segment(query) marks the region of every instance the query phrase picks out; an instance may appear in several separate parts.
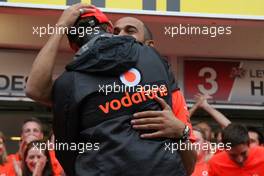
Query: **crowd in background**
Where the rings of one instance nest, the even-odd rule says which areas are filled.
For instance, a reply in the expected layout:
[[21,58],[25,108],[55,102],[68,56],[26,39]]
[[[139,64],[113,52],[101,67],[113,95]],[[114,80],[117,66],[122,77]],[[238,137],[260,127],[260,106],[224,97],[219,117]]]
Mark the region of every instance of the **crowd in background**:
[[0,176],[59,176],[65,175],[64,174],[63,170],[55,156],[55,151],[47,149],[43,150],[42,144],[47,144],[47,140],[50,143],[54,142],[54,137],[51,133],[48,137],[44,135],[44,128],[42,123],[39,119],[35,118],[30,118],[25,120],[22,126],[21,131],[21,139],[19,143],[19,150],[14,154],[7,155],[7,151],[5,145],[5,138],[3,134],[4,133],[0,133]]
[[[212,130],[211,126],[205,121],[193,124],[193,132],[196,138],[195,144],[199,144],[197,149],[197,160],[195,169],[192,176],[217,175],[214,170],[217,166],[223,162],[228,163],[234,166],[246,167],[246,165],[250,164],[248,160],[252,160],[255,165],[259,164],[262,169],[264,168],[264,146],[264,140],[262,132],[255,127],[245,127],[241,125],[233,125],[230,120],[217,110],[211,106],[207,101],[213,97],[206,95],[197,94],[196,97],[196,102],[190,110],[189,109],[191,119],[194,119],[193,115],[196,110],[199,109],[206,111],[219,126],[217,130]],[[0,131],[0,176],[47,176],[51,175],[58,176],[64,175],[63,170],[56,158],[54,150],[44,150],[35,146],[39,146],[44,143],[47,144],[47,140],[50,143],[54,142],[54,137],[51,132],[48,136],[44,136],[43,128],[44,129],[42,122],[36,118],[30,118],[23,122],[21,129],[21,140],[19,143],[19,150],[14,154],[7,154],[7,150],[5,146],[5,135]],[[224,149],[216,148],[217,145],[211,145],[221,143],[226,144],[229,142],[233,142],[228,151],[224,151]],[[220,157],[219,153],[223,153],[226,152],[228,157],[224,156]],[[250,158],[252,153],[254,153],[254,157]],[[260,158],[258,163],[256,158]],[[227,165],[232,171],[232,167]],[[252,150],[253,152],[248,152]]]
[[[195,169],[192,176],[202,176],[206,175],[213,176],[219,176],[223,175],[228,176],[237,175],[249,176],[254,175],[259,176],[264,175],[264,140],[263,133],[257,127],[241,125],[242,124],[232,124],[228,118],[219,111],[214,108],[208,103],[208,99],[212,98],[211,96],[198,94],[196,97],[196,103],[190,110],[191,120],[193,114],[197,109],[201,109],[207,112],[213,120],[217,123],[219,127],[213,131],[210,125],[205,121],[193,124],[193,129],[196,139],[196,143],[200,144],[199,146],[209,145],[213,147],[201,147],[197,149],[197,160]],[[218,147],[222,145],[211,145],[214,144],[220,144],[221,142],[224,146],[224,148]]]

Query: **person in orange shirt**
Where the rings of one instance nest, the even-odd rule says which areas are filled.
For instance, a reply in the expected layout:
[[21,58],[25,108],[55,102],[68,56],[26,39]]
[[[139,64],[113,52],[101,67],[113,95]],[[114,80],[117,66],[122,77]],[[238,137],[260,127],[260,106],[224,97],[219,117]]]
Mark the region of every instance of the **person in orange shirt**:
[[[49,154],[52,167],[54,175],[62,175],[64,174],[62,166],[61,166],[56,157],[55,152],[55,146],[54,148],[55,142],[55,137],[53,132],[52,130],[49,138],[47,142],[46,141],[47,145]],[[51,146],[48,146],[49,145]]]
[[[213,97],[209,95],[205,94],[201,94],[199,93],[195,95],[195,98],[196,102],[189,111],[190,113],[190,117],[194,116],[192,115],[198,110],[196,109],[201,109],[208,113],[210,116],[222,129],[229,125],[231,122],[226,116],[216,109],[210,104],[207,102],[211,99],[213,99]],[[212,139],[212,129],[208,123],[208,122],[203,121],[194,125],[194,126],[199,128],[205,132],[206,137],[205,139],[210,142]]]
[[47,148],[48,147],[43,148],[43,145],[46,146],[46,141],[42,140],[38,140],[40,141],[33,141],[28,144],[26,150],[25,150],[23,159],[22,164],[22,175],[25,176],[29,176],[33,175],[34,176],[61,176],[61,173],[58,173],[54,172],[52,165],[50,154]]
[[[36,140],[42,140],[44,136],[43,130],[43,126],[41,122],[41,121],[36,118],[30,118],[25,120],[22,126],[21,135],[21,141],[19,145],[19,150],[16,154],[12,154],[8,155],[8,160],[11,161],[12,164],[15,171],[17,175],[21,174],[21,162],[23,159],[24,153],[28,144],[33,141]],[[63,170],[61,166],[54,155],[53,154],[52,155],[53,151],[49,151],[51,154],[51,156],[52,170],[57,173],[58,172],[63,173]]]
[[259,146],[255,147],[249,147],[249,141],[248,130],[242,125],[231,124],[223,130],[223,143],[225,144],[226,150],[215,155],[212,158],[209,162],[209,176],[232,176],[236,175],[243,176],[264,176],[264,148]]
[[[196,140],[194,144],[195,148],[195,149],[197,152],[197,159],[194,171],[191,176],[201,176],[208,175],[208,161],[212,156],[212,152],[209,150],[207,150],[210,145],[210,142],[207,141],[205,132],[200,128],[198,127],[194,127],[193,130],[194,135],[196,138]],[[206,145],[208,146],[205,146]]]
[[12,175],[12,174],[14,171],[12,166],[12,162],[11,164],[10,160],[8,160],[7,155],[7,153],[5,145],[5,137],[3,133],[1,131],[0,134],[0,176],[7,176]]
[[248,130],[250,142],[250,147],[260,146],[264,146],[264,137],[260,130],[256,127],[252,126],[248,126],[247,128]]

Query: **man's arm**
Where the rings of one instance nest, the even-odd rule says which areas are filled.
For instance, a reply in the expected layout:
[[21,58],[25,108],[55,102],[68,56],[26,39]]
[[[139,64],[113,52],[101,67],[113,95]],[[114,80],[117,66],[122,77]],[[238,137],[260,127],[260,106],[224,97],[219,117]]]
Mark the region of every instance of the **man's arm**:
[[[175,117],[174,112],[170,107],[162,98],[156,97],[156,99],[160,104],[161,105],[163,110],[161,111],[147,111],[136,113],[134,114],[134,118],[131,123],[132,123],[134,129],[141,130],[156,130],[155,132],[151,133],[146,133],[141,135],[142,138],[159,138],[164,137],[174,139],[176,139],[182,136],[185,125],[181,120]],[[189,176],[193,171],[195,166],[196,158],[196,151],[191,148],[192,149],[181,151],[180,150],[180,154],[183,162],[183,164]],[[178,111],[179,113],[183,113],[183,111]]]
[[232,122],[229,119],[220,112],[218,111],[209,104],[207,100],[212,98],[211,96],[207,95],[198,94],[196,95],[197,103],[196,101],[197,108],[201,108],[207,112],[222,128],[224,128],[230,124]]
[[190,110],[189,108],[189,115],[191,118],[196,110],[197,112],[197,108],[198,110],[200,105],[197,101],[191,108]]
[[[59,34],[52,34],[47,42],[41,50],[34,61],[27,81],[26,88],[26,95],[36,101],[47,105],[51,105],[52,101],[51,100],[51,94],[53,83],[52,76],[54,68],[55,60],[58,52],[59,46],[63,37],[62,29]],[[56,27],[60,27],[67,28],[71,27],[79,17],[80,13],[79,9],[84,9],[86,13],[86,11],[93,11],[93,9],[86,9],[92,7],[84,4],[79,3],[72,6],[65,10],[58,21]]]
[[195,104],[190,108],[192,109],[189,109],[190,116],[191,118],[193,114],[200,108],[201,108],[201,104],[205,103],[204,102],[204,100],[211,98],[209,95],[203,95],[199,93],[195,95],[195,100],[196,100]]
[[26,95],[36,101],[47,105],[51,105],[51,92],[53,83],[52,78],[53,68],[54,70],[55,59],[58,51],[59,45],[63,36],[62,34],[55,34],[50,37],[48,41],[38,54],[32,66],[32,68],[27,81],[26,88]]
[[191,142],[193,142],[195,141],[195,137],[192,132],[192,125],[190,119],[189,111],[188,110],[185,99],[183,96],[183,95],[180,90],[175,90],[177,91],[172,92],[172,110],[175,116],[176,117],[185,124],[189,126],[190,130],[191,130],[190,137]]
[[[191,146],[191,142],[193,142],[195,141],[195,137],[192,130],[192,125],[190,121],[190,117],[184,97],[180,90],[175,90],[177,91],[172,92],[172,110],[175,116],[176,117],[184,123],[184,124],[189,126],[190,130],[190,141],[188,141],[186,142],[187,146]],[[197,154],[195,150],[194,150],[192,146],[191,148],[187,148],[186,150],[181,150],[180,153],[184,166],[186,169],[188,175],[191,175],[194,170],[196,162],[197,156]]]

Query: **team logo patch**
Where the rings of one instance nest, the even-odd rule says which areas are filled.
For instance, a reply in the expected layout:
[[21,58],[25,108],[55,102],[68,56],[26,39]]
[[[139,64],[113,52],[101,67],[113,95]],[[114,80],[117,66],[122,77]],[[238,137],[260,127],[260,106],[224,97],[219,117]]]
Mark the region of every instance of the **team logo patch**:
[[136,69],[134,68],[132,68],[120,76],[120,79],[122,83],[128,86],[134,86],[138,85],[141,80],[141,76],[140,72]]

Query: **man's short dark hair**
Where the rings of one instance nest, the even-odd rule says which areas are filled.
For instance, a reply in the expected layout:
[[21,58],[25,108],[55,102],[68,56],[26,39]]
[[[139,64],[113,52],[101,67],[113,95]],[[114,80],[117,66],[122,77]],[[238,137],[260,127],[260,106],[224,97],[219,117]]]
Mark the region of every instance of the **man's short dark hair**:
[[223,130],[222,137],[223,142],[225,145],[228,144],[232,147],[233,147],[237,146],[241,144],[245,144],[249,145],[249,137],[247,128],[245,126],[238,124],[230,124]]
[[44,133],[44,130],[42,122],[37,118],[33,117],[31,117],[23,121],[23,123],[22,128],[26,123],[30,122],[34,122],[37,123],[40,127],[41,132]]
[[260,130],[256,127],[250,126],[247,127],[248,131],[249,132],[253,132],[257,133],[260,146],[262,144],[264,144],[264,137]]
[[153,40],[153,35],[151,31],[146,24],[143,23],[144,33],[144,41],[149,40]]

